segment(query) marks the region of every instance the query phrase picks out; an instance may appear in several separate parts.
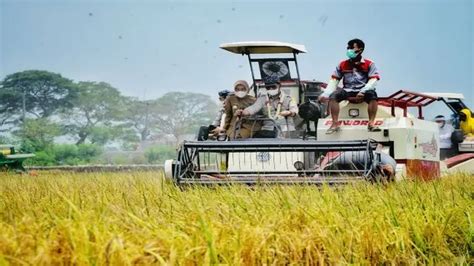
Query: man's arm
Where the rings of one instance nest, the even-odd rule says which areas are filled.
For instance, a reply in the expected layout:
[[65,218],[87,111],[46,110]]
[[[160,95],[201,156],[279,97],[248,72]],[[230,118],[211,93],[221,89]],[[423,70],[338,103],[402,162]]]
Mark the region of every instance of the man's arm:
[[335,91],[340,80],[333,77],[329,80],[329,81],[324,91],[320,96],[320,100],[328,99],[331,94]]
[[445,126],[446,128],[440,132],[439,138],[441,139],[439,140],[450,140],[453,132],[454,132],[454,128],[451,126],[447,124]]
[[214,120],[212,124],[213,126],[218,127],[220,126],[221,122],[222,115],[224,114],[224,110],[222,107],[218,112],[215,119]]
[[285,110],[281,111],[280,114],[280,115],[284,117],[291,116],[291,117],[295,116],[298,112],[298,107],[291,97],[289,96],[285,96],[288,98],[284,99],[288,101],[287,103],[284,103],[285,109],[288,107],[288,110]]
[[290,117],[291,116],[295,116],[298,112],[299,110],[297,105],[295,101],[290,97],[289,104],[289,110],[291,113]]
[[445,133],[446,134],[439,135],[439,139],[442,140],[447,140],[451,138],[451,134]]
[[378,70],[373,62],[372,62],[369,67],[368,78],[369,79],[365,86],[360,91],[362,94],[369,90],[375,90],[377,84],[380,79],[380,74],[379,76]]
[[231,120],[233,115],[232,111],[233,112],[231,104],[229,98],[225,100],[224,109],[225,118],[224,129],[227,130],[229,129]]
[[319,96],[319,100],[322,101],[328,100],[330,95],[336,90],[337,86],[343,75],[341,69],[340,63],[336,68],[336,69],[333,73],[323,93]]
[[267,98],[267,96],[265,95],[260,95],[254,103],[243,110],[242,115],[247,116],[253,115],[259,112],[265,105]]
[[359,92],[364,93],[370,90],[375,90],[376,84],[377,86],[378,79],[374,78],[373,78],[369,80],[366,84],[361,90],[361,91]]

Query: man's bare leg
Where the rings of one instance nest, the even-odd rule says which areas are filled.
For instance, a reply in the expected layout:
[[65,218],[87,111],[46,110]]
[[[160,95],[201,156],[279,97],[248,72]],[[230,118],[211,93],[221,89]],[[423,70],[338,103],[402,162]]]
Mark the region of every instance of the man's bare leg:
[[327,134],[331,134],[339,130],[338,123],[339,109],[339,103],[334,99],[330,99],[329,104],[329,109],[331,113],[332,123],[332,124],[326,133]]
[[369,117],[368,130],[371,132],[377,132],[381,131],[381,129],[375,126],[374,121],[375,123],[376,113],[377,115],[378,104],[376,100],[371,100],[368,105],[368,113]]
[[329,103],[330,111],[331,112],[331,116],[333,123],[331,127],[336,126],[338,122],[339,110],[340,112],[339,104],[336,100],[332,99],[331,99]]
[[368,105],[368,111],[369,121],[369,125],[374,125],[374,123],[376,116],[378,108],[378,104],[376,100],[371,100]]

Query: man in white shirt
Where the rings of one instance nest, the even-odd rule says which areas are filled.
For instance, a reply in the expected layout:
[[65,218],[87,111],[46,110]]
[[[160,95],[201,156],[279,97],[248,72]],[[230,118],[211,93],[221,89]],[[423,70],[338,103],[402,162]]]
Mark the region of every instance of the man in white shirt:
[[451,139],[452,134],[454,131],[454,129],[450,124],[446,123],[446,118],[442,115],[437,115],[434,120],[438,125],[439,129],[440,149],[440,159],[443,160],[454,155],[454,151],[453,146]]

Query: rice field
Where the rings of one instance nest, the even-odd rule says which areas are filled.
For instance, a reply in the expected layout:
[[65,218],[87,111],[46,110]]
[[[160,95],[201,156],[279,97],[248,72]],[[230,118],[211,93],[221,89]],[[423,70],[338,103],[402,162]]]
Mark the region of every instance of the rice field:
[[222,264],[238,265],[271,264],[328,264],[332,265],[361,264],[474,264],[474,177],[460,174],[429,182],[403,182],[386,185],[357,184],[340,187],[292,186],[248,187],[244,186],[222,187],[203,187],[180,189],[162,179],[160,172],[92,173],[39,172],[35,176],[0,173],[0,265],[195,265]]

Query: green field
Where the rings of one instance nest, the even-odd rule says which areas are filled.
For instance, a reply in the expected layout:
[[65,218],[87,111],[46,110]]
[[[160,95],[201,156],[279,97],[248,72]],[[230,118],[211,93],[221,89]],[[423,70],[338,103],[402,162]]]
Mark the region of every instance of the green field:
[[40,172],[33,176],[0,173],[0,265],[21,265],[25,264],[44,265],[79,265],[180,264],[189,265],[218,264],[244,265],[253,264],[451,264],[474,264],[474,177],[465,175],[450,176],[433,182],[403,182],[386,185],[357,184],[339,187],[291,186],[250,187],[242,186],[209,188],[205,187],[180,189],[162,179],[160,173],[146,172],[116,173],[48,173]]

